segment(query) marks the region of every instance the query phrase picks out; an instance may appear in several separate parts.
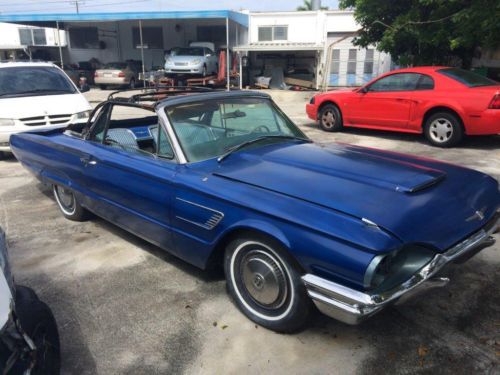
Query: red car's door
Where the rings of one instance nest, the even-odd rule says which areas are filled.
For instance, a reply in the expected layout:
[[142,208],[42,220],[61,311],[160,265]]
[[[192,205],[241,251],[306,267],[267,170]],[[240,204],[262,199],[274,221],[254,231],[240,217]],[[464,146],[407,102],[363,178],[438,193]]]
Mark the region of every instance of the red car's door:
[[355,92],[350,98],[346,100],[347,108],[345,115],[345,125],[362,126],[393,129],[396,128],[407,128],[413,101],[412,96],[418,82],[420,75],[415,73],[397,73],[392,75],[386,76],[376,81],[362,90]]

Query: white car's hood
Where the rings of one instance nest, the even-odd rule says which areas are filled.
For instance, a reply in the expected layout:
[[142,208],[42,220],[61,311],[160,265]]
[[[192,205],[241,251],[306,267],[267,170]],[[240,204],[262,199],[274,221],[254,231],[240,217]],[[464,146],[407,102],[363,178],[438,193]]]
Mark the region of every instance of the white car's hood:
[[16,119],[48,115],[73,114],[91,109],[91,106],[81,93],[56,95],[32,96],[28,96],[9,98],[0,98],[0,118],[7,118]]
[[11,306],[13,299],[10,289],[3,273],[0,268],[0,331],[4,327],[8,320],[11,312]]

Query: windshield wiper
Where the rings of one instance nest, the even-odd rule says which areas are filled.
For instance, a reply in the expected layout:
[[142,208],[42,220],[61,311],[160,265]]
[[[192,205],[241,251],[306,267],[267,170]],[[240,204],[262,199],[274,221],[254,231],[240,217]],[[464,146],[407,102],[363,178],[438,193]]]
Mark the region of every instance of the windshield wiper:
[[312,143],[312,140],[305,138],[293,136],[285,135],[265,135],[267,136],[262,136],[254,139],[243,142],[229,149],[224,153],[217,158],[217,160],[219,163],[236,151],[237,151],[247,146],[252,144],[257,143],[263,140],[276,138],[277,139],[284,139],[297,140],[302,141],[308,143]]

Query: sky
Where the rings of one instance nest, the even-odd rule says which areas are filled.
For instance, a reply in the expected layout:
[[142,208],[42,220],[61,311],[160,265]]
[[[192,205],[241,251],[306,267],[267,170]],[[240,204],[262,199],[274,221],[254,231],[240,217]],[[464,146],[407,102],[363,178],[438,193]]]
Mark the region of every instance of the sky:
[[[297,6],[302,4],[303,0],[276,0],[272,1],[260,0],[190,0],[186,1],[162,0],[21,0],[17,1],[9,0],[0,0],[0,14],[25,13],[63,13],[76,11],[76,3],[77,1],[81,12],[132,11],[177,11],[200,10],[224,10],[229,9],[233,10],[248,9],[251,11],[286,11],[295,10]],[[322,0],[322,6],[327,6],[331,9],[338,9],[338,0]]]

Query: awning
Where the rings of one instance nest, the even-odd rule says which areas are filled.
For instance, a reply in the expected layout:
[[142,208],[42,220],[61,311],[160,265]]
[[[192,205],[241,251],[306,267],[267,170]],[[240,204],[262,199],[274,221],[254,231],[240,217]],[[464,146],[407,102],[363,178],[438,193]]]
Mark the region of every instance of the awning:
[[316,51],[324,49],[324,45],[320,45],[312,43],[255,43],[235,47],[234,50],[240,52],[275,51]]
[[90,13],[86,12],[76,13],[16,13],[8,14],[4,13],[0,14],[0,22],[23,23],[23,24],[36,25],[50,27],[55,27],[55,22],[58,20],[61,26],[64,22],[85,21],[112,21],[135,20],[174,19],[228,19],[245,27],[248,27],[248,14],[227,10],[208,10],[204,11],[158,11],[136,12],[108,12]]

